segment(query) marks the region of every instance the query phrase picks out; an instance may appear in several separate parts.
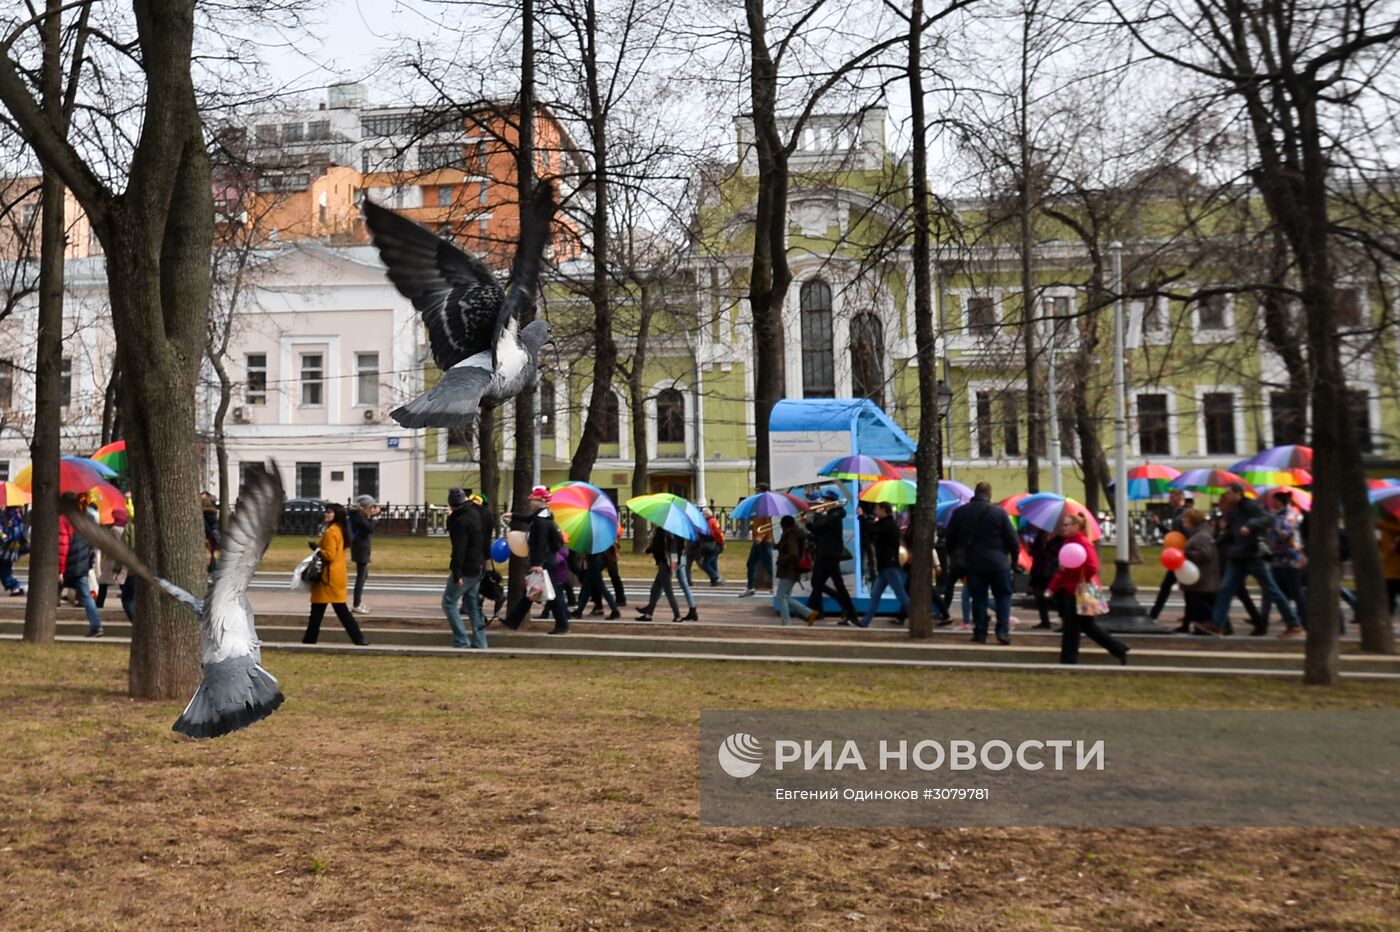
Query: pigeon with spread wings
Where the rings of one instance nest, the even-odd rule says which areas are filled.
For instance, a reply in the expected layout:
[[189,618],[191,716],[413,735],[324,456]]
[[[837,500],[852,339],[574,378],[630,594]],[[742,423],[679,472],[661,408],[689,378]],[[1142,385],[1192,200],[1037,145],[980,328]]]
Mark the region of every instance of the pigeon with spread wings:
[[63,513],[88,542],[134,574],[189,607],[200,620],[203,638],[203,679],[193,698],[173,726],[173,730],[197,738],[217,737],[245,727],[271,715],[284,701],[276,679],[260,665],[260,644],[254,626],[254,614],[245,592],[279,524],[284,497],[282,482],[275,462],[252,469],[222,541],[221,554],[210,589],[203,601],[155,574],[120,540],[96,523],[70,494],[64,498]]
[[390,412],[395,421],[406,428],[470,425],[481,406],[499,405],[534,386],[538,379],[540,346],[553,342],[548,323],[539,319],[521,328],[519,315],[533,303],[545,245],[548,241],[555,209],[553,186],[542,185],[523,214],[521,234],[509,285],[504,291],[482,261],[397,213],[367,201],[363,205],[368,229],[394,285],[415,306],[428,330],[432,355],[443,376],[425,393]]

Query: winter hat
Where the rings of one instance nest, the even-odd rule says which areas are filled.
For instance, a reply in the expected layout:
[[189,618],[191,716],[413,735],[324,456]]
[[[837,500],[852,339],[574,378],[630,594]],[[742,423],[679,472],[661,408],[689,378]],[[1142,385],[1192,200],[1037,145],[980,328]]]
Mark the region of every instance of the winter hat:
[[467,500],[467,496],[464,490],[459,487],[452,487],[448,493],[448,502],[451,507],[456,508],[464,504]]
[[111,512],[112,524],[118,527],[125,527],[129,520],[127,510],[121,507],[115,507]]
[[529,497],[532,500],[538,500],[548,503],[551,499],[551,495],[547,487],[541,485],[533,487]]
[[371,508],[376,505],[376,501],[372,496],[366,495],[360,495],[355,500],[356,506],[363,510],[364,509]]
[[822,499],[832,501],[839,500],[840,496],[836,490],[828,488],[822,492]]

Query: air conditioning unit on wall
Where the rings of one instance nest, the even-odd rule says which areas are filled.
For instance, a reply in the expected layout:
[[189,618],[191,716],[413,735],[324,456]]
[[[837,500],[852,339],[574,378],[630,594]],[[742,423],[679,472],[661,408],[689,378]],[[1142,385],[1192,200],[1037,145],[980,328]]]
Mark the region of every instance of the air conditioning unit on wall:
[[250,423],[252,420],[252,411],[248,406],[242,405],[232,407],[231,411],[232,419],[238,423]]
[[376,408],[366,408],[363,413],[363,419],[366,424],[377,424],[383,422],[385,415],[384,410]]

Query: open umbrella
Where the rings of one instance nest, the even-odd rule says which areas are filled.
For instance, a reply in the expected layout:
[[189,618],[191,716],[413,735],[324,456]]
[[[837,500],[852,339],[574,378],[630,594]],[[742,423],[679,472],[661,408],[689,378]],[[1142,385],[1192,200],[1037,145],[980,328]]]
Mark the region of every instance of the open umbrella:
[[1239,473],[1242,468],[1255,471],[1292,469],[1297,468],[1311,471],[1313,460],[1313,450],[1310,446],[1296,445],[1283,445],[1264,450],[1232,467],[1232,471]]
[[9,481],[0,483],[0,507],[7,507],[18,506],[31,503],[32,499],[30,492]]
[[886,503],[901,508],[909,507],[916,502],[917,490],[914,483],[905,479],[888,479],[874,482],[869,485],[859,495],[860,501]]
[[1281,485],[1270,487],[1259,487],[1257,491],[1266,508],[1271,511],[1276,510],[1274,499],[1274,492],[1285,491],[1289,493],[1293,502],[1300,510],[1307,512],[1311,510],[1312,504],[1312,497],[1311,493],[1292,486]]
[[1390,478],[1375,478],[1366,480],[1368,490],[1374,490],[1392,487],[1400,487],[1400,479]]
[[1368,494],[1369,499],[1373,506],[1381,512],[1400,518],[1400,486],[1391,486],[1371,490]]
[[739,502],[730,514],[730,518],[736,520],[793,515],[809,510],[809,505],[797,496],[784,492],[763,491],[750,496]]
[[1171,482],[1177,488],[1215,496],[1222,495],[1228,486],[1235,483],[1241,484],[1248,496],[1255,497],[1255,491],[1253,485],[1242,477],[1230,471],[1214,469],[1195,469],[1184,472]]
[[964,502],[958,501],[946,501],[944,502],[939,502],[936,507],[936,522],[939,527],[947,528],[952,516],[954,512],[964,504]]
[[1084,505],[1073,499],[1051,493],[1039,493],[1026,496],[1018,504],[1022,526],[1028,524],[1042,530],[1053,532],[1058,528],[1066,512],[1084,516],[1087,520],[1087,535],[1091,541],[1098,541],[1102,536],[1102,532],[1097,521]]
[[576,481],[564,483],[551,489],[550,510],[562,533],[566,536],[569,549],[581,553],[600,553],[612,546],[618,536],[618,511],[616,506],[603,490],[586,482]]
[[124,493],[110,484],[103,482],[88,490],[89,499],[97,506],[99,517],[99,523],[105,526],[113,523],[113,510],[118,508],[125,510],[127,505]]
[[128,473],[128,464],[125,440],[120,440],[105,445],[100,448],[92,455],[91,459],[104,465],[120,474]]
[[885,479],[898,479],[901,473],[891,464],[881,459],[864,455],[851,455],[830,461],[817,472],[820,476],[845,480],[874,481]]
[[1172,490],[1171,482],[1182,474],[1170,466],[1149,463],[1129,470],[1127,474],[1128,482],[1128,496],[1130,500],[1138,501],[1167,496]]
[[649,522],[687,540],[695,540],[700,536],[709,536],[708,524],[699,509],[689,502],[671,493],[654,493],[632,498],[626,502],[626,507]]
[[[952,479],[943,479],[938,482],[937,500],[939,504],[955,501],[961,503],[971,500],[974,495],[974,490],[965,484]],[[917,474],[915,466],[896,466],[901,478],[914,482]]]
[[1001,500],[998,504],[1006,511],[1012,522],[1013,526],[1019,529],[1020,525],[1020,513],[1019,506],[1020,502],[1030,497],[1031,493],[1019,493]]
[[[73,456],[61,456],[59,466],[59,492],[82,493],[105,481],[116,477],[116,472],[104,465],[89,459]],[[13,482],[26,491],[32,492],[33,467],[31,463],[23,468]]]

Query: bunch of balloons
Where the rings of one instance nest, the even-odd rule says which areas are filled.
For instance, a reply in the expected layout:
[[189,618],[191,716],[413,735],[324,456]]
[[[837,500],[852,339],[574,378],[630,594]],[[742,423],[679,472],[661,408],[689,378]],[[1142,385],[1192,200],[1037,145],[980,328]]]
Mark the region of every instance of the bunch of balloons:
[[1172,531],[1163,538],[1164,548],[1160,557],[1161,566],[1174,573],[1178,582],[1184,585],[1192,585],[1200,580],[1200,567],[1187,559],[1184,552],[1187,542],[1185,535],[1178,531]]

